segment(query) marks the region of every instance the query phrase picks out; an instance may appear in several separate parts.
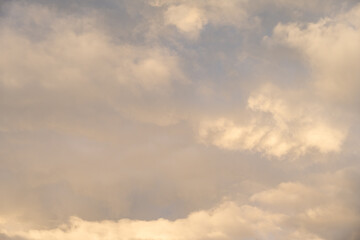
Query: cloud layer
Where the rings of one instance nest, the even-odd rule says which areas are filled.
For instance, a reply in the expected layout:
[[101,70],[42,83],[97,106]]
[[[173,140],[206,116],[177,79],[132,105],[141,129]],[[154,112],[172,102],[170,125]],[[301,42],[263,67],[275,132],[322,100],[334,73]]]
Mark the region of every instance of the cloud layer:
[[25,1],[0,1],[0,238],[16,240],[135,239],[148,240],[263,239],[356,240],[360,238],[359,173],[359,88],[360,24],[360,5],[353,1],[311,1],[263,0],[195,1],[181,0],[123,1]]

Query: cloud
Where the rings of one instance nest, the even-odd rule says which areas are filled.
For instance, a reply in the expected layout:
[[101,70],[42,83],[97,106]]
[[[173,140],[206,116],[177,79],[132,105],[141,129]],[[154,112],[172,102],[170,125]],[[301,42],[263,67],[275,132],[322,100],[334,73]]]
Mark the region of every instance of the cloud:
[[[149,98],[168,98],[175,84],[182,84],[186,82],[181,67],[180,59],[175,52],[161,46],[149,46],[142,44],[135,44],[118,40],[101,25],[102,23],[95,11],[79,15],[71,15],[43,5],[15,2],[8,5],[6,14],[2,18],[0,29],[0,84],[7,92],[16,91],[29,93],[29,88],[38,88],[36,95],[31,93],[32,97],[39,96],[48,91],[53,92],[53,99],[62,91],[74,96],[77,102],[88,102],[97,101],[105,105],[112,105],[113,111],[118,112],[131,119],[163,125],[168,125],[177,122],[178,118],[175,113],[160,114],[166,106],[154,107],[151,111],[141,106],[144,102],[149,105]],[[17,121],[10,120],[4,125],[13,125]],[[65,101],[52,99],[58,104]],[[9,105],[9,100],[2,104]],[[2,126],[4,130],[10,127]],[[123,102],[125,97],[127,102]]]
[[270,85],[266,85],[259,90],[251,95],[248,99],[249,116],[246,123],[238,123],[234,120],[225,118],[203,121],[199,127],[199,137],[201,142],[205,143],[209,143],[224,149],[235,150],[253,150],[261,152],[269,156],[281,157],[286,155],[299,156],[305,154],[314,149],[322,153],[339,152],[341,149],[341,145],[346,136],[346,129],[331,122],[320,105],[316,105],[302,101],[306,96],[298,92],[287,92],[277,89]]
[[219,26],[233,26],[237,28],[252,28],[258,24],[258,18],[251,19],[247,13],[247,1],[228,1],[224,2],[214,1],[187,1],[177,0],[175,1],[153,1],[149,4],[155,7],[161,7],[165,8],[163,13],[165,25],[173,25],[185,36],[191,39],[197,39],[200,33],[204,28],[208,24],[218,27]]
[[348,12],[339,14],[333,18],[324,18],[315,23],[304,24],[300,23],[278,24],[274,30],[271,40],[277,43],[283,44],[299,51],[303,58],[304,62],[311,67],[316,87],[319,93],[328,99],[343,102],[356,101],[357,93],[360,87],[359,82],[360,72],[357,64],[360,60],[360,27],[359,23],[360,15],[360,5],[357,5]]
[[262,191],[253,195],[250,199],[256,206],[262,209],[275,211],[288,217],[284,229],[295,228],[293,234],[301,229],[313,235],[315,239],[355,239],[358,234],[357,227],[360,221],[358,204],[354,202],[358,198],[358,194],[353,191],[357,187],[358,181],[353,181],[354,175],[358,176],[358,171],[351,169],[344,169],[326,174],[317,174],[302,182],[285,182],[280,184],[275,188]]
[[284,17],[284,15],[288,15],[294,18],[302,19],[306,18],[306,13],[314,13],[318,14],[331,13],[337,8],[351,5],[351,1],[343,1],[342,5],[336,0],[325,1],[321,0],[310,1],[306,0],[299,1],[279,0],[264,1],[262,0],[251,1],[245,0],[231,0],[227,1],[205,0],[194,1],[188,0],[153,0],[148,2],[151,6],[163,9],[164,25],[174,25],[185,37],[193,40],[198,38],[200,34],[207,25],[217,28],[227,26],[233,27],[233,31],[251,29],[257,29],[261,28],[262,22],[264,17],[262,13],[268,9],[272,9],[278,11],[284,11],[277,17]]
[[191,240],[200,239],[232,239],[235,237],[242,239],[258,236],[263,237],[270,233],[275,233],[279,231],[277,224],[282,221],[283,217],[281,215],[268,213],[251,206],[239,206],[232,202],[226,202],[209,211],[198,211],[190,214],[187,218],[171,221],[164,219],[160,219],[152,221],[140,221],[125,219],[115,222],[110,221],[92,222],[87,221],[77,218],[71,218],[70,223],[51,230],[33,230],[26,232],[10,233],[12,232],[4,232],[9,236],[20,236],[26,239],[39,240],[60,240],[103,239],[113,240],[118,239],[145,239],[154,240],[187,239]]
[[250,199],[251,201],[259,203],[263,205],[272,207],[273,210],[274,207],[279,207],[283,210],[292,211],[299,211],[299,208],[304,208],[309,207],[315,204],[319,204],[323,203],[325,196],[319,193],[319,189],[314,189],[301,183],[291,182],[285,182],[280,184],[277,188],[268,190],[254,194]]
[[196,8],[192,8],[185,5],[181,5],[177,6],[172,6],[167,9],[164,15],[166,24],[171,24],[176,26],[179,30],[185,34],[188,34],[191,38],[195,38],[198,36],[199,32],[203,27],[206,24],[207,20],[203,14],[200,10]]
[[27,240],[25,238],[19,237],[15,236],[17,237],[10,237],[5,234],[1,234],[0,232],[0,238],[3,240]]
[[[64,18],[61,14],[40,5],[13,4],[0,27],[1,56],[0,60],[1,82],[7,86],[18,87],[24,84],[38,83],[46,87],[70,87],[81,84],[102,84],[106,82],[114,82],[129,88],[140,88],[144,90],[153,90],[167,88],[171,85],[171,81],[180,77],[181,73],[178,62],[177,56],[166,49],[161,47],[153,47],[139,46],[118,42],[100,28],[95,17],[91,16],[74,17],[68,16]],[[22,26],[24,31],[11,26],[15,24]],[[21,19],[15,18],[19,14],[23,15]]]
[[348,169],[344,169],[327,174],[313,174],[311,183],[287,182],[281,183],[277,187],[268,189],[253,195],[249,200],[253,204],[241,204],[227,200],[213,208],[206,210],[201,210],[190,213],[187,217],[172,221],[165,219],[160,219],[149,221],[122,219],[118,221],[87,221],[73,216],[69,223],[61,225],[56,228],[45,230],[17,230],[3,229],[1,233],[11,239],[17,237],[34,240],[58,240],[106,239],[110,240],[117,239],[161,239],[165,240],[180,239],[257,239],[278,239],[282,240],[291,239],[329,240],[356,239],[358,232],[357,227],[360,222],[360,218],[358,214],[359,209],[354,202],[350,205],[348,201],[359,198],[353,190],[357,187],[353,185],[352,177],[359,176],[358,172]]
[[351,1],[323,0],[313,1],[181,0],[134,1],[40,0],[30,3],[15,0],[0,5],[0,113],[0,238],[33,240],[70,239],[202,239],[355,240],[359,238],[359,206],[358,141],[357,90],[358,35],[359,5],[344,13]]

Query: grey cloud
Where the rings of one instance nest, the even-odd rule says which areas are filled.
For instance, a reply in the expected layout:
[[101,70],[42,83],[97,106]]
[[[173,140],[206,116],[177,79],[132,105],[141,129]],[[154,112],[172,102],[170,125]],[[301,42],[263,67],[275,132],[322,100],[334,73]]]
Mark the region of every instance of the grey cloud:
[[0,233],[0,238],[3,240],[26,240],[26,238],[18,237],[19,236],[11,237],[5,234]]

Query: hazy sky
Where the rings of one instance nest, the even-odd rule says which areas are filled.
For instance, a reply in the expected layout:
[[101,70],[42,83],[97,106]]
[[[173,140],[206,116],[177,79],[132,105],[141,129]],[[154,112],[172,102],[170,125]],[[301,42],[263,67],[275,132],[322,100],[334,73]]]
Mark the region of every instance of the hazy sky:
[[360,0],[32,0],[0,0],[0,240],[360,240]]

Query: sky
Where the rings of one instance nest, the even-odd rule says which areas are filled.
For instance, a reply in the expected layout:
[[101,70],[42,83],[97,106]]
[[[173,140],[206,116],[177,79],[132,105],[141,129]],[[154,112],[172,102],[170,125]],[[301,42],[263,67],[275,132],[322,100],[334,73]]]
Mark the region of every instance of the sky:
[[0,0],[0,240],[360,240],[360,2],[355,0],[156,0]]

